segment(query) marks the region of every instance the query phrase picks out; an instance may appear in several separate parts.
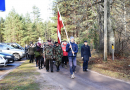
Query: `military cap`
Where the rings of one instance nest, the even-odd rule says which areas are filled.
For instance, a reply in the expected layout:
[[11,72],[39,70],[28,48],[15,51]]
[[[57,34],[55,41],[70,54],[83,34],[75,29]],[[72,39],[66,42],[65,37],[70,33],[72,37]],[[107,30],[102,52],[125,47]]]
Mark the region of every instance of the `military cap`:
[[58,42],[55,42],[56,45]]

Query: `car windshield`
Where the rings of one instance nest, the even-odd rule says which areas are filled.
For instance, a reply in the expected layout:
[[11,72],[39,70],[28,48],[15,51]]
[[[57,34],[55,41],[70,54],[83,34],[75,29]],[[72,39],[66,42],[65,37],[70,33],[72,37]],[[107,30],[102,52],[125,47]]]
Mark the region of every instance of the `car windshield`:
[[23,47],[21,46],[18,44],[16,44],[20,47]]
[[7,47],[11,49],[16,49],[14,47],[7,45]]

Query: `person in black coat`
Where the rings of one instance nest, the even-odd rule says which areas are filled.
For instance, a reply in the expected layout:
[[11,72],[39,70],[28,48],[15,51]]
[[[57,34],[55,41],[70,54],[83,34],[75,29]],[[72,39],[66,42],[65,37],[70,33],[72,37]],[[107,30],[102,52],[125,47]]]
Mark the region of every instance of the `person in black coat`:
[[27,60],[29,57],[28,51],[29,47],[26,43],[25,48],[25,56]]
[[31,41],[30,46],[28,50],[29,55],[30,59],[30,63],[33,63],[34,57],[34,47],[32,42]]
[[43,49],[41,47],[41,43],[38,42],[36,45],[35,49],[35,53],[36,63],[36,68],[38,64],[39,68],[39,69],[43,69],[42,66],[43,62],[42,55]]
[[83,62],[83,71],[87,71],[88,65],[89,57],[91,57],[90,46],[88,46],[87,41],[84,41],[84,45],[82,46],[81,47],[81,55]]

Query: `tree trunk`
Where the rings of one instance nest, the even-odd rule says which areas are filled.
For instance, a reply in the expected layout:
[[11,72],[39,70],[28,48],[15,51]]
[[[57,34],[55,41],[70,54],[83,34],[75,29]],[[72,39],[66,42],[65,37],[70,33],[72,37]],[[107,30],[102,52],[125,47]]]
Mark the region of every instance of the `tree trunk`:
[[107,20],[108,24],[108,52],[109,56],[111,52],[112,54],[112,43],[115,47],[115,45],[114,32],[113,31],[111,22],[110,13],[110,1],[108,1],[108,22]]
[[103,30],[103,18],[104,18],[102,14],[103,14],[103,12],[100,5],[98,5],[97,10],[97,11],[99,18],[99,22],[98,20],[99,24],[99,51],[102,52],[103,52],[103,51],[104,45],[103,47],[104,42],[104,38],[102,37],[104,37]]
[[107,4],[108,0],[104,0],[104,61],[107,61],[107,10],[108,12],[107,8],[108,8]]

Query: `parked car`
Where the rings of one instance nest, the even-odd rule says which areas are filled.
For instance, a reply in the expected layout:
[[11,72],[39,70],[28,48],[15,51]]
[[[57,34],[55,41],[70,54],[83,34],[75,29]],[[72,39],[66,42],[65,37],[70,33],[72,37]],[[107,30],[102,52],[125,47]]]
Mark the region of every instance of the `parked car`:
[[24,50],[16,49],[13,47],[6,44],[4,44],[0,43],[0,52],[9,53],[7,54],[12,54],[14,56],[15,60],[17,60],[22,59],[25,55],[25,51]]
[[6,44],[11,46],[15,48],[15,49],[19,49],[24,50],[24,48],[18,44],[16,43],[6,43]]
[[3,59],[7,59],[7,62],[5,63],[13,63],[15,58],[14,57],[12,54],[8,54],[6,53],[0,52],[0,56],[1,55],[5,58]]
[[0,66],[6,66],[7,59],[4,58],[4,55],[0,55]]

